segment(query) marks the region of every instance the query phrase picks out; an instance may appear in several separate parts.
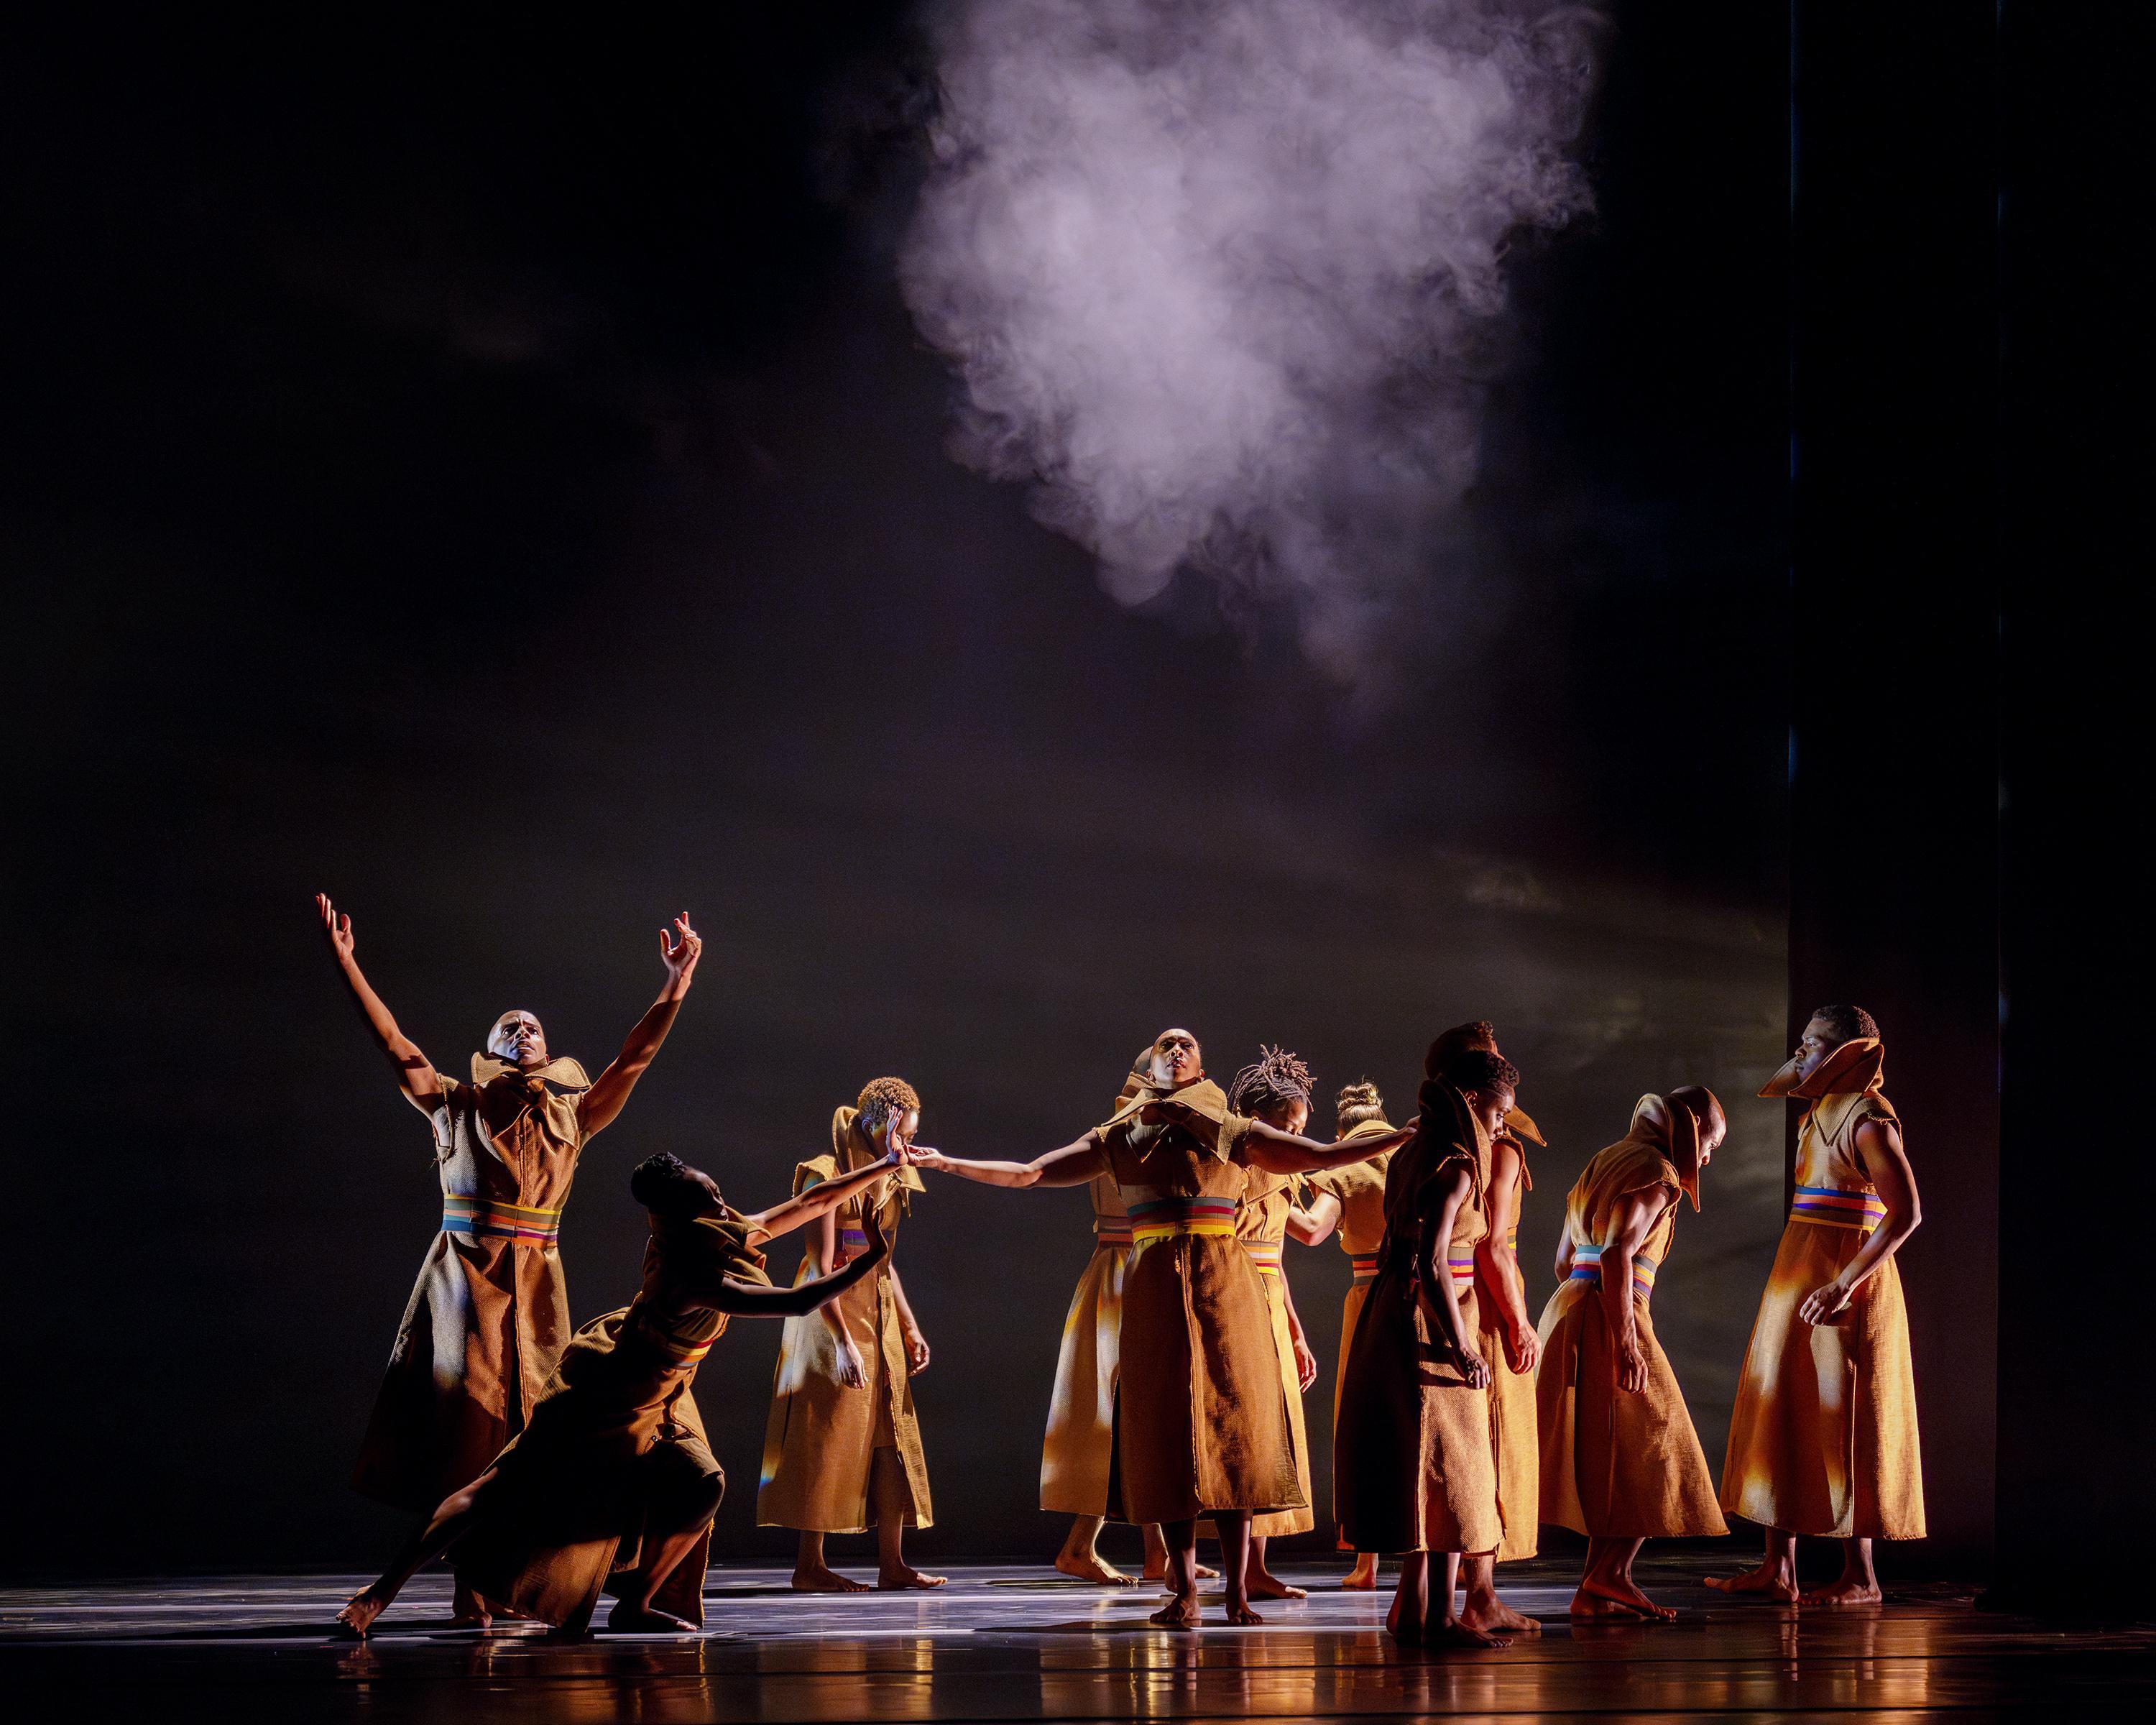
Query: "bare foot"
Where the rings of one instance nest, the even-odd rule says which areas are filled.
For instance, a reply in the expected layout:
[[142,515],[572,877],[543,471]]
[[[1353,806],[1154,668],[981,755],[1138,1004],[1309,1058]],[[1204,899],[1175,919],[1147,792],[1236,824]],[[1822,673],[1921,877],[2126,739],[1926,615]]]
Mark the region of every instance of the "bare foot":
[[1080,1580],[1103,1586],[1128,1586],[1136,1584],[1136,1579],[1119,1570],[1100,1557],[1096,1552],[1074,1555],[1067,1552],[1058,1554],[1054,1567],[1058,1572]]
[[378,1597],[371,1588],[357,1595],[338,1613],[336,1622],[339,1627],[333,1632],[341,1638],[364,1640],[373,1622],[386,1608],[387,1600]]
[[947,1584],[948,1577],[926,1574],[909,1566],[902,1566],[894,1570],[879,1570],[876,1589],[886,1590],[912,1589],[927,1589],[942,1587]]
[[1573,1619],[1581,1620],[1610,1620],[1635,1623],[1645,1620],[1645,1614],[1625,1602],[1590,1593],[1583,1586],[1575,1594],[1568,1608],[1568,1614]]
[[1384,1624],[1385,1630],[1395,1644],[1403,1647],[1420,1645],[1420,1625],[1410,1625],[1404,1631],[1402,1626],[1400,1601],[1396,1594],[1386,1615]]
[[1470,1599],[1460,1611],[1457,1620],[1471,1628],[1485,1632],[1507,1632],[1517,1635],[1536,1635],[1541,1632],[1540,1622],[1508,1607],[1493,1595],[1486,1599]]
[[1829,1586],[1806,1591],[1801,1595],[1801,1604],[1825,1608],[1880,1604],[1883,1596],[1875,1580],[1870,1583],[1845,1576]]
[[1195,1630],[1200,1624],[1199,1604],[1196,1596],[1178,1594],[1172,1597],[1164,1607],[1149,1616],[1148,1622],[1156,1626],[1178,1630]]
[[1251,1607],[1246,1599],[1240,1603],[1230,1602],[1226,1606],[1226,1620],[1232,1625],[1244,1626],[1260,1626],[1265,1620]]
[[1592,1617],[1608,1615],[1590,1609],[1584,1612],[1579,1609],[1583,1601],[1605,1603],[1645,1621],[1673,1622],[1676,1615],[1673,1609],[1660,1606],[1629,1583],[1608,1584],[1583,1580],[1576,1594],[1573,1609],[1578,1614]]
[[823,1565],[808,1568],[797,1568],[789,1581],[792,1590],[813,1593],[850,1593],[870,1590],[866,1584],[841,1575]]
[[1710,1589],[1732,1594],[1765,1594],[1792,1604],[1798,1602],[1799,1592],[1793,1571],[1768,1562],[1750,1571],[1730,1577],[1713,1576],[1705,1577],[1705,1584]]
[[698,1634],[697,1626],[683,1619],[648,1605],[639,1607],[626,1600],[617,1603],[611,1611],[607,1622],[609,1632],[680,1635]]
[[1266,1570],[1260,1569],[1249,1576],[1246,1584],[1247,1594],[1255,1597],[1285,1599],[1298,1599],[1308,1597],[1307,1589],[1286,1583]]
[[1379,1559],[1375,1553],[1358,1554],[1355,1565],[1339,1584],[1346,1590],[1375,1590],[1378,1582]]
[[1460,1648],[1502,1649],[1510,1645],[1510,1637],[1492,1635],[1471,1626],[1459,1618],[1452,1618],[1430,1629],[1424,1636],[1422,1645],[1428,1649]]
[[[1142,1579],[1147,1581],[1164,1581],[1169,1579],[1165,1558],[1158,1561],[1149,1558],[1141,1574]],[[1194,1567],[1195,1577],[1200,1580],[1219,1579],[1219,1571],[1200,1563]]]

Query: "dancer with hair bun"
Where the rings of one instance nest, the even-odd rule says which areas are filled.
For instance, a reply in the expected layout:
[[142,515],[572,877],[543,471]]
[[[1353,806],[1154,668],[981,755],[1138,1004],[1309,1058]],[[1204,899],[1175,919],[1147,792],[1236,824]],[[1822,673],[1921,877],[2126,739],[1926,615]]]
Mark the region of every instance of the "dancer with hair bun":
[[1896,1111],[1881,1091],[1884,1041],[1871,1015],[1855,1005],[1826,1005],[1811,1016],[1796,1051],[1759,1094],[1804,1101],[1793,1208],[1759,1307],[1732,1415],[1721,1488],[1721,1506],[1766,1527],[1766,1554],[1756,1569],[1710,1585],[1796,1600],[1796,1543],[1800,1534],[1838,1539],[1844,1544],[1844,1572],[1833,1584],[1803,1594],[1804,1604],[1835,1606],[1879,1601],[1871,1541],[1922,1538],[1926,1528],[1912,1353],[1896,1255],[1921,1222],[1921,1204]]
[[[902,1558],[903,1529],[932,1525],[932,1507],[911,1382],[929,1363],[930,1353],[894,1265],[886,1263],[873,1278],[814,1313],[789,1321],[783,1339],[767,1429],[757,1507],[758,1525],[792,1527],[801,1534],[792,1585],[797,1591],[860,1592],[864,1585],[832,1571],[824,1558],[825,1535],[877,1530],[879,1589],[939,1588],[948,1578],[920,1573]],[[794,1181],[797,1195],[864,1167],[897,1158],[880,1181],[824,1214],[806,1242],[801,1280],[839,1269],[865,1248],[865,1218],[874,1214],[886,1240],[892,1241],[922,1182],[906,1159],[920,1126],[920,1097],[903,1079],[882,1076],[865,1086],[854,1106],[836,1109],[831,1122],[832,1153],[798,1164]]]
[[[1290,1212],[1288,1234],[1305,1245],[1317,1246],[1337,1230],[1342,1250],[1349,1257],[1353,1281],[1343,1301],[1333,1401],[1333,1502],[1336,1523],[1339,1518],[1344,1461],[1338,1440],[1341,1393],[1357,1322],[1382,1257],[1384,1243],[1383,1196],[1387,1169],[1395,1153],[1388,1151],[1373,1158],[1310,1176],[1308,1207]],[[1337,1145],[1392,1133],[1378,1086],[1366,1079],[1341,1088],[1335,1101]],[[1340,1584],[1348,1590],[1374,1590],[1379,1559],[1376,1552],[1363,1552]],[[1343,1537],[1341,1549],[1353,1549]]]
[[[1256,1515],[1251,1524],[1248,1589],[1254,1598],[1305,1598],[1307,1592],[1271,1574],[1265,1557],[1268,1538],[1310,1531],[1315,1525],[1303,1395],[1315,1380],[1317,1369],[1283,1271],[1282,1248],[1301,1183],[1297,1177],[1253,1168],[1236,1215],[1235,1233],[1260,1275],[1270,1308],[1271,1328],[1302,1502],[1300,1507]],[[1240,1070],[1229,1091],[1231,1109],[1287,1133],[1301,1136],[1308,1124],[1312,1077],[1306,1064],[1278,1046],[1265,1045],[1256,1062]]]

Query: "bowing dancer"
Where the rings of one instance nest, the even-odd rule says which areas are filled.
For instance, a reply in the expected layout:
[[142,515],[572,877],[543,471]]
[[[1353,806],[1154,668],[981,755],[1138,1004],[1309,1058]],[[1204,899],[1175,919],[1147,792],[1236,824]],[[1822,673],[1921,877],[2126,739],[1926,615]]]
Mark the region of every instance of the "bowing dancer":
[[[788,1323],[783,1333],[767,1423],[757,1507],[758,1525],[791,1527],[800,1533],[792,1586],[798,1591],[860,1592],[865,1585],[833,1572],[824,1560],[825,1535],[877,1530],[879,1589],[940,1588],[948,1578],[918,1572],[901,1555],[904,1528],[932,1525],[932,1507],[911,1382],[929,1363],[930,1352],[894,1266],[886,1261],[869,1282]],[[839,1106],[831,1120],[833,1153],[798,1164],[794,1181],[798,1194],[870,1165],[886,1168],[880,1179],[824,1214],[808,1239],[799,1277],[804,1280],[841,1267],[866,1247],[865,1219],[873,1214],[891,1244],[922,1181],[905,1158],[920,1126],[920,1098],[901,1078],[881,1077],[865,1086],[853,1107]]]
[[1542,1317],[1543,1362],[1539,1380],[1542,1519],[1588,1536],[1586,1567],[1569,1610],[1573,1617],[1670,1621],[1676,1614],[1645,1596],[1633,1579],[1633,1563],[1645,1538],[1726,1535],[1707,1466],[1677,1380],[1656,1335],[1649,1308],[1658,1269],[1669,1259],[1680,1197],[1698,1209],[1701,1174],[1727,1134],[1723,1109],[1710,1091],[1690,1086],[1639,1099],[1626,1137],[1593,1158],[1571,1190],[1555,1267],[1560,1281]]
[[[1093,1213],[1094,1249],[1073,1296],[1063,1330],[1042,1452],[1040,1502],[1042,1510],[1073,1517],[1054,1568],[1075,1579],[1105,1586],[1133,1585],[1140,1578],[1127,1574],[1101,1557],[1096,1544],[1108,1512],[1113,1460],[1115,1395],[1119,1370],[1123,1284],[1131,1250],[1131,1223],[1113,1176],[1103,1172],[1087,1183]],[[1144,1526],[1144,1579],[1165,1579],[1168,1553],[1157,1523]],[[1150,1065],[1152,1049],[1142,1050],[1113,1106],[1118,1109],[1136,1093]],[[1217,1579],[1218,1571],[1201,1567],[1200,1579]]]
[[711,1528],[725,1486],[692,1392],[700,1364],[733,1316],[798,1316],[840,1296],[880,1268],[889,1250],[870,1218],[866,1250],[833,1275],[783,1290],[772,1288],[757,1246],[852,1199],[899,1165],[896,1155],[754,1215],[730,1209],[710,1175],[661,1153],[634,1171],[630,1189],[650,1218],[639,1291],[629,1307],[588,1323],[568,1343],[525,1430],[468,1486],[447,1498],[383,1574],[338,1614],[343,1631],[362,1638],[420,1566],[448,1552],[485,1595],[572,1635],[587,1629],[603,1589],[618,1595],[607,1627],[628,1633],[690,1633],[700,1627]]
[[[1320,1245],[1337,1230],[1341,1248],[1350,1260],[1352,1284],[1343,1301],[1332,1411],[1333,1504],[1336,1523],[1340,1521],[1343,1460],[1338,1438],[1341,1399],[1347,1363],[1358,1320],[1381,1260],[1384,1240],[1383,1196],[1387,1171],[1395,1153],[1388,1150],[1375,1158],[1310,1176],[1308,1207],[1290,1211],[1287,1234],[1306,1245]],[[1378,1087],[1366,1080],[1342,1088],[1336,1097],[1336,1145],[1393,1133]],[[1376,1552],[1360,1552],[1341,1587],[1353,1590],[1375,1590],[1379,1558]],[[1353,1549],[1343,1536],[1338,1542],[1342,1549]]]
[[1806,1024],[1798,1050],[1759,1094],[1806,1101],[1797,1153],[1794,1202],[1756,1319],[1733,1414],[1721,1487],[1722,1507],[1764,1525],[1766,1553],[1757,1569],[1709,1585],[1796,1600],[1796,1543],[1801,1534],[1842,1541],[1844,1571],[1833,1584],[1803,1594],[1804,1604],[1835,1606],[1879,1601],[1871,1541],[1922,1538],[1926,1528],[1912,1354],[1896,1255],[1921,1222],[1921,1204],[1895,1110],[1881,1092],[1883,1043],[1871,1015],[1852,1005],[1823,1006]]
[[[1235,1234],[1259,1271],[1268,1299],[1273,1339],[1289,1422],[1301,1507],[1255,1515],[1251,1524],[1247,1590],[1254,1598],[1306,1598],[1306,1591],[1271,1574],[1265,1557],[1269,1538],[1312,1531],[1315,1525],[1303,1395],[1315,1381],[1317,1368],[1283,1271],[1282,1251],[1289,1217],[1300,1194],[1298,1178],[1253,1168],[1236,1218]],[[1301,1059],[1276,1046],[1265,1046],[1257,1062],[1240,1070],[1229,1093],[1231,1110],[1291,1135],[1301,1136],[1308,1124],[1311,1073]]]
[[1195,1551],[1197,1519],[1210,1517],[1221,1539],[1230,1621],[1257,1624],[1247,1595],[1250,1525],[1254,1512],[1298,1507],[1301,1493],[1263,1281],[1235,1236],[1235,1214],[1253,1168],[1286,1175],[1332,1166],[1394,1147],[1404,1132],[1335,1149],[1232,1113],[1219,1087],[1204,1077],[1198,1040],[1178,1028],[1155,1040],[1145,1082],[1104,1124],[1032,1163],[963,1161],[916,1149],[915,1164],[1004,1187],[1070,1186],[1111,1173],[1132,1219],[1133,1247],[1125,1276],[1116,1414],[1117,1447],[1111,1502],[1124,1520],[1160,1522],[1169,1553],[1170,1603],[1152,1620],[1163,1628],[1194,1629],[1200,1622]]
[[[477,1475],[528,1420],[572,1332],[564,1272],[557,1244],[560,1221],[584,1145],[616,1117],[666,1037],[694,976],[703,944],[685,914],[659,937],[666,982],[615,1058],[594,1081],[572,1058],[551,1055],[541,1020],[526,1010],[505,1012],[490,1029],[485,1052],[472,1055],[469,1084],[436,1070],[399,1026],[357,965],[352,919],[318,894],[317,915],[344,981],[412,1105],[429,1118],[444,1214],[403,1317],[362,1447],[353,1483],[367,1497],[423,1516]],[[459,1579],[454,1620],[485,1627],[489,1610]]]
[[1400,1645],[1494,1646],[1507,1638],[1466,1622],[1453,1609],[1462,1555],[1494,1553],[1503,1537],[1490,1421],[1491,1367],[1476,1348],[1474,1250],[1486,1234],[1490,1144],[1513,1101],[1519,1075],[1501,1055],[1478,1049],[1459,1055],[1422,1086],[1418,1128],[1387,1172],[1385,1254],[1355,1328],[1342,1399],[1339,1445],[1346,1466],[1339,1476],[1344,1534],[1358,1550],[1402,1553],[1402,1571],[1387,1628]]

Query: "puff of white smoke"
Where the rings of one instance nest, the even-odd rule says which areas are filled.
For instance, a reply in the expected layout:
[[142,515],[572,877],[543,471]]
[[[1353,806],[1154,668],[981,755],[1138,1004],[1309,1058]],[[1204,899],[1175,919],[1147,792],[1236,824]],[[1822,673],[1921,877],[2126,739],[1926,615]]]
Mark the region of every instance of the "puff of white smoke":
[[920,331],[954,362],[962,384],[952,454],[988,475],[1030,482],[1038,516],[1092,551],[1116,598],[1142,603],[1186,567],[1213,577],[1229,612],[1290,606],[1312,659],[1351,678],[1406,602],[1439,576],[1445,522],[1476,475],[1482,397],[1499,348],[1507,295],[1500,259],[1516,228],[1558,226],[1591,207],[1586,177],[1565,152],[1583,122],[1602,20],[1592,9],[1517,0],[950,0],[932,25],[940,90],[932,166],[900,260],[902,287]]

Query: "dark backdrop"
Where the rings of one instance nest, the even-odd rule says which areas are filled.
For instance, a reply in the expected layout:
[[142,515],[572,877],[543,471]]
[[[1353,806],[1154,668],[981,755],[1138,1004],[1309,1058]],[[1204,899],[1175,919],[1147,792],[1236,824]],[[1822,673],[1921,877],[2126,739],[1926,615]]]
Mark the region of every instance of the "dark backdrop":
[[[536,1009],[559,1049],[602,1062],[660,982],[655,929],[686,906],[710,941],[677,1033],[619,1125],[592,1148],[563,1235],[579,1320],[628,1296],[642,1231],[622,1176],[660,1147],[706,1164],[740,1202],[768,1202],[866,1077],[903,1072],[927,1097],[925,1137],[961,1153],[1031,1154],[1099,1119],[1132,1052],[1169,1019],[1196,1028],[1223,1076],[1268,1039],[1300,1049],[1329,1087],[1368,1073],[1406,1105],[1427,1036],[1466,1017],[1496,1019],[1550,1134],[1522,1235],[1537,1310],[1567,1184],[1645,1089],[1702,1080],[1730,1096],[1738,1128],[1657,1292],[1657,1313],[1713,1461],[1782,1205],[1779,1114],[1745,1099],[1785,1046],[1788,240],[1787,21],[1756,8],[1621,10],[1590,144],[1599,215],[1512,256],[1522,341],[1492,403],[1471,598],[1382,708],[1342,699],[1278,639],[1224,633],[1191,593],[1139,617],[1101,595],[1082,556],[939,453],[947,380],[911,332],[889,267],[916,166],[906,118],[921,74],[901,8],[722,24],[685,13],[626,23],[285,34],[275,25],[13,40],[3,73],[10,287],[0,552],[10,569],[8,976],[20,1121],[0,1230],[16,1368],[6,1563],[14,1572],[372,1561],[400,1525],[344,1486],[382,1359],[438,1211],[425,1134],[348,1009],[311,921],[318,887],[352,910],[368,973],[436,1063],[457,1068],[503,1007]],[[1060,1533],[1033,1509],[1039,1435],[1063,1309],[1086,1252],[1085,1200],[937,1185],[906,1231],[901,1263],[937,1356],[918,1390],[940,1517],[927,1553],[1046,1552]],[[785,1550],[752,1525],[752,1483],[778,1328],[742,1326],[699,1385],[735,1488],[721,1516],[722,1558]],[[1345,1261],[1328,1248],[1290,1262],[1329,1380]]]

